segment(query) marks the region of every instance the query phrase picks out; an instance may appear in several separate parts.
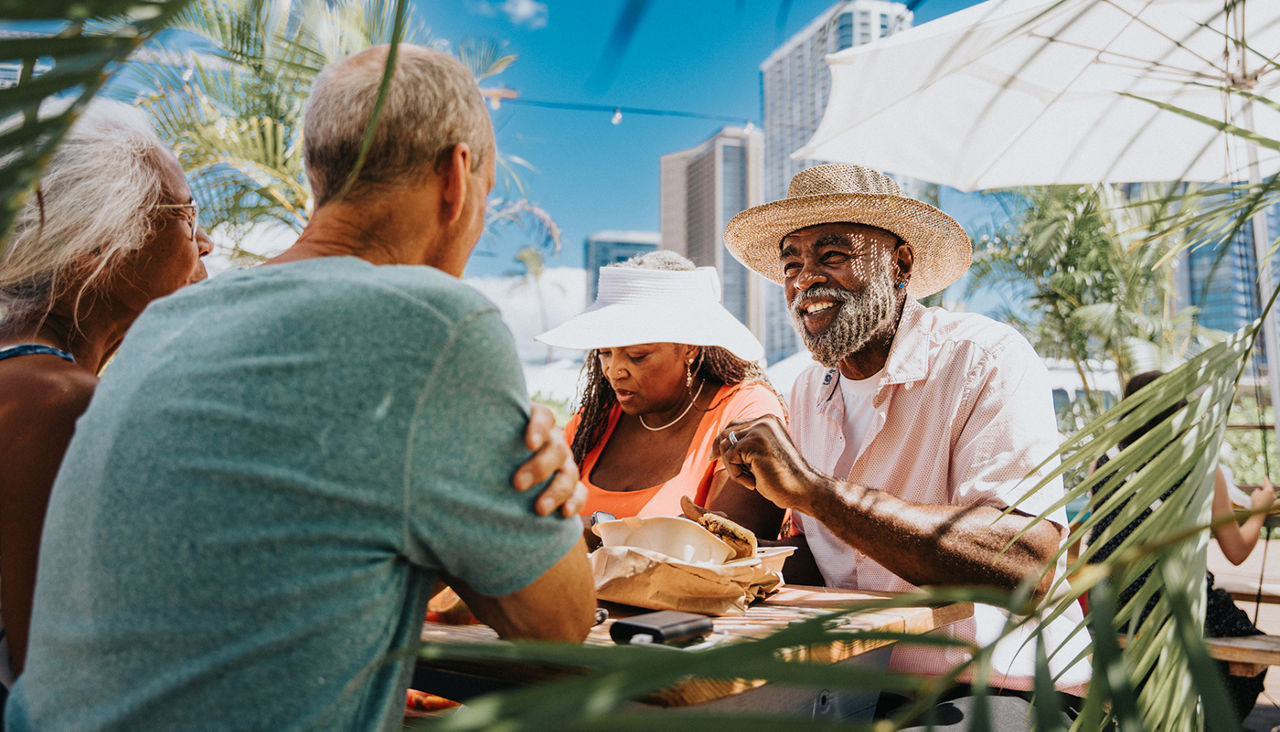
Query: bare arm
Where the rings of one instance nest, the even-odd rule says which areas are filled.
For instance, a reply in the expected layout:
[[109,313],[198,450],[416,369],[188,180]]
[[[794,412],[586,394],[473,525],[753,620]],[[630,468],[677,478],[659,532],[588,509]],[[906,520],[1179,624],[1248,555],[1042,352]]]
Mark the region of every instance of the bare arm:
[[0,448],[0,498],[0,604],[15,673],[21,673],[27,648],[42,526],[54,480],[78,418],[86,408],[97,380],[90,374],[71,371],[46,378],[22,379],[21,394],[6,387],[5,407],[0,410],[0,433],[7,436]]
[[501,597],[490,597],[479,594],[462,581],[451,577],[446,579],[479,620],[492,627],[504,638],[579,642],[584,639],[594,622],[595,609],[594,586],[583,543],[580,539],[559,561],[525,588]]
[[[1239,565],[1244,562],[1255,547],[1266,519],[1265,509],[1269,508],[1274,498],[1272,485],[1264,478],[1261,486],[1251,494],[1252,509],[1260,512],[1252,515],[1242,524],[1237,524],[1234,520],[1217,526],[1213,530],[1214,535],[1224,556],[1234,565]],[[1227,516],[1234,516],[1234,511],[1230,500],[1225,476],[1222,470],[1218,469],[1215,474],[1213,505],[1212,511],[1214,520]]]
[[[994,506],[955,506],[910,503],[886,493],[818,473],[803,459],[780,420],[768,417],[731,425],[739,440],[735,446],[722,437],[716,449],[726,465],[747,470],[737,479],[783,508],[793,508],[819,519],[840,538],[912,584],[984,585],[1013,590],[1027,577],[1041,573],[1060,543],[1060,528],[1050,522],[1040,522],[1016,540],[1018,533],[1032,524],[1033,518],[1019,513],[1006,514]],[[1037,589],[1038,595],[1048,590],[1053,578],[1048,572]]]

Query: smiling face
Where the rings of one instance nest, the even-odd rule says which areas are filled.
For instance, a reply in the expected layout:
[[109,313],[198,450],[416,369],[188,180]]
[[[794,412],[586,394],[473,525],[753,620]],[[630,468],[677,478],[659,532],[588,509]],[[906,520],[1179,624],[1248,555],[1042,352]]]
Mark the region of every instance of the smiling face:
[[600,368],[615,394],[622,411],[630,415],[643,415],[671,410],[686,405],[689,397],[689,391],[686,385],[686,368],[697,356],[697,346],[670,343],[650,343],[622,347],[597,349]]
[[792,317],[809,350],[820,363],[832,368],[842,360],[861,351],[874,337],[894,329],[904,291],[895,286],[910,272],[911,248],[892,233],[873,227],[849,223],[830,223],[799,229],[783,238],[780,249],[786,297]]

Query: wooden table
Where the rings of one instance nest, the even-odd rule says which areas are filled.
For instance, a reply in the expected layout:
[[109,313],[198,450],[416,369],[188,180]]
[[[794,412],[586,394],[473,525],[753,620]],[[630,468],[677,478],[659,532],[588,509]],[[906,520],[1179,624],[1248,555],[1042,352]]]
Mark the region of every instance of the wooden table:
[[[781,689],[757,679],[691,679],[642,700],[656,706],[703,706],[707,708],[759,709],[774,711],[814,710],[814,715],[843,716],[855,707],[865,708],[867,694],[850,701],[828,691]],[[714,618],[715,631],[726,635],[724,643],[764,637],[797,621],[808,619],[862,601],[880,599],[888,596],[880,593],[785,585],[764,601],[750,606],[745,615]],[[446,696],[470,689],[471,694],[541,681],[571,672],[562,668],[504,663],[436,661],[419,661],[413,687]],[[847,629],[924,633],[972,616],[972,603],[952,603],[934,607],[911,607],[862,613],[847,619]],[[868,640],[855,642],[837,641],[783,651],[782,659],[822,663],[861,662],[886,665],[892,640]],[[422,633],[423,642],[500,642],[492,629],[482,625],[454,626],[427,622]],[[647,611],[608,604],[611,619],[593,629],[584,643],[601,646],[612,645],[608,628],[614,619]]]

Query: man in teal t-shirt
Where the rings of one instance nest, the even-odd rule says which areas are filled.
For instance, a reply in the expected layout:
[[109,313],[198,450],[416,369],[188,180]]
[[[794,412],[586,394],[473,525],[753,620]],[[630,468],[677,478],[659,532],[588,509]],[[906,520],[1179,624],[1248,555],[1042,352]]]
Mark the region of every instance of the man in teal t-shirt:
[[512,341],[494,306],[456,279],[480,233],[494,173],[492,131],[474,80],[453,58],[418,47],[400,46],[395,80],[365,167],[347,196],[336,196],[350,170],[386,56],[385,47],[358,54],[326,70],[316,82],[306,117],[307,165],[317,203],[312,221],[293,247],[264,267],[228,274],[155,303],[137,320],[79,424],[52,494],[41,552],[28,660],[4,717],[11,729],[304,728],[363,729],[398,726],[412,663],[401,651],[415,644],[434,580],[446,577],[479,617],[508,637],[580,640],[590,626],[594,601],[578,520],[534,515],[536,493],[511,490],[511,475],[530,455],[523,441],[528,401]]

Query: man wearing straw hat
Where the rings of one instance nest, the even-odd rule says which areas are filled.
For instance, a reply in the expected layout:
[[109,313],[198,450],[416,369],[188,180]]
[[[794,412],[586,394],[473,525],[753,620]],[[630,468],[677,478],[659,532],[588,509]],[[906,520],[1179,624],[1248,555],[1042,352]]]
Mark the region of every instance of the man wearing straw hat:
[[[916,299],[941,291],[965,272],[971,260],[970,240],[961,226],[937,208],[904,196],[895,182],[875,171],[852,165],[824,165],[801,171],[792,181],[786,198],[741,212],[725,228],[726,247],[747,266],[783,287],[796,327],[818,363],[798,377],[792,396],[790,433],[780,421],[766,418],[733,425],[722,434],[719,449],[726,464],[741,468],[741,480],[793,514],[799,557],[809,557],[827,586],[903,592],[924,585],[973,585],[1012,589],[1041,574],[1065,536],[1065,515],[1053,505],[1063,496],[1060,480],[1032,490],[1053,467],[1042,465],[1058,446],[1046,369],[1027,341],[1012,329],[982,316],[922,307]],[[1076,606],[1048,626],[1046,638],[1059,690],[1079,694],[1090,673],[1088,661],[1073,663],[1087,643]],[[1002,692],[995,702],[1018,709],[1032,688],[1035,644],[1017,632],[995,648],[990,683]],[[901,644],[894,652],[891,668],[932,675],[943,674],[966,659],[962,651]],[[977,605],[973,619],[949,627],[952,635],[988,646],[1004,627],[1005,613],[991,606]],[[1036,592],[1049,591],[1054,573],[1046,573]]]

